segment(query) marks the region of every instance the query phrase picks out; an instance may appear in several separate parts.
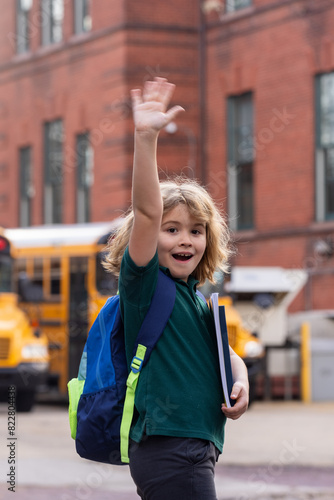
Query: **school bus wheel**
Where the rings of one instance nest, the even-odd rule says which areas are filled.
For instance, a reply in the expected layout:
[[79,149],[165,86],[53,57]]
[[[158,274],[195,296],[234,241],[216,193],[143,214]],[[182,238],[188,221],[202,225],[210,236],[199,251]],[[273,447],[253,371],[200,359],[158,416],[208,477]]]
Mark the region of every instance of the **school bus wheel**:
[[17,392],[16,399],[16,408],[17,412],[30,412],[34,405],[35,401],[35,391],[31,390],[27,391],[20,390]]

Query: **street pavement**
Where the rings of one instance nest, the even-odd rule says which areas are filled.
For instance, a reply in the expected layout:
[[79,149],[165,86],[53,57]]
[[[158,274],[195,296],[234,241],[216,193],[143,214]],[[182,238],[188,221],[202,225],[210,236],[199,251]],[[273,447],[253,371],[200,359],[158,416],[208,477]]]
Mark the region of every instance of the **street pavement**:
[[[334,500],[334,403],[320,403],[304,404],[300,402],[256,402],[240,420],[227,422],[225,448],[216,467],[216,487],[218,500],[312,500]],[[64,405],[38,404],[31,413],[20,413],[15,416],[15,436],[9,436],[9,418],[7,405],[0,404],[1,445],[0,450],[0,499],[33,500],[134,500],[138,498],[127,467],[108,466],[81,459],[75,452],[74,442],[70,437],[67,409]],[[6,482],[11,471],[15,491],[9,491],[10,484]],[[14,458],[14,466],[9,463]]]

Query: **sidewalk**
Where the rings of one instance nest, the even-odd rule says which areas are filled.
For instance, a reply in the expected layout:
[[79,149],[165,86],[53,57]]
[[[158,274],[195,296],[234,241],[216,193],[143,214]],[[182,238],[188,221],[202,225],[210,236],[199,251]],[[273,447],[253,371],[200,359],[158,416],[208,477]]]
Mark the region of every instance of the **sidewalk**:
[[314,403],[306,405],[300,402],[275,402],[259,403],[254,404],[240,420],[227,422],[224,452],[217,466],[216,488],[219,500],[235,499],[239,500],[268,499],[304,500],[309,499],[334,500],[334,403]]
[[[334,500],[334,403],[305,405],[299,402],[259,403],[254,404],[240,420],[228,421],[226,429],[226,443],[224,453],[216,466],[216,485],[218,500],[265,500],[269,499],[302,500]],[[18,451],[16,500],[25,500],[29,498],[67,500],[138,500],[129,472],[128,467],[109,466],[86,461],[77,456],[69,431],[67,408],[63,407],[39,405],[31,414],[18,414],[17,421]],[[5,485],[7,469],[7,451],[4,442],[0,450],[0,499],[13,498]],[[7,424],[6,407],[1,407],[0,412],[0,428],[5,431]]]
[[256,402],[243,417],[236,421],[228,421],[226,427],[226,433],[224,453],[219,463],[224,464],[250,465],[265,464],[272,462],[278,462],[284,465],[306,465],[318,467],[334,467],[334,403],[317,403],[305,404],[297,401],[295,402]]

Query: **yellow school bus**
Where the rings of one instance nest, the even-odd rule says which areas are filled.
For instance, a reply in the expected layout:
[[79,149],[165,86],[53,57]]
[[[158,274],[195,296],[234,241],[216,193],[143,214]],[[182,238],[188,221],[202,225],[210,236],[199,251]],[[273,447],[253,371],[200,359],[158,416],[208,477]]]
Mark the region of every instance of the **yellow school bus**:
[[89,329],[108,296],[113,295],[118,291],[115,277],[105,272],[101,264],[101,254],[105,248],[109,235],[115,230],[119,221],[108,223],[93,223],[69,225],[35,226],[26,228],[6,229],[5,234],[12,244],[12,250],[15,263],[14,273],[21,308],[38,328],[48,338],[49,368],[47,384],[50,392],[66,396],[68,380],[76,376],[81,356]]
[[4,236],[4,232],[0,227],[0,397],[2,401],[8,401],[9,391],[11,395],[11,401],[15,401],[17,411],[29,411],[33,407],[36,392],[45,382],[48,370],[49,357],[46,338],[38,328],[30,322],[29,318],[21,309],[18,304],[18,296],[15,290],[13,248],[10,241]]

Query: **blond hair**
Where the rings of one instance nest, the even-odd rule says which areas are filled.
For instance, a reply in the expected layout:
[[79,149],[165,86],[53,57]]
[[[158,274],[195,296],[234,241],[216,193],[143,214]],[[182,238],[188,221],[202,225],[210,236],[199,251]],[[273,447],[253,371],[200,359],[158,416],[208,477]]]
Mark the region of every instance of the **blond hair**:
[[[163,215],[165,215],[174,208],[180,204],[184,204],[188,209],[190,214],[200,222],[205,224],[206,230],[206,248],[202,258],[192,275],[198,280],[200,284],[204,283],[206,279],[213,283],[215,282],[214,275],[215,271],[228,272],[228,261],[232,251],[230,243],[230,234],[225,220],[220,211],[207,191],[197,181],[179,177],[173,178],[175,179],[160,182],[160,187],[163,203]],[[108,243],[108,252],[104,264],[106,270],[116,275],[119,275],[122,257],[129,242],[134,216],[132,209],[128,213],[124,218],[124,222],[117,231],[110,239]]]

